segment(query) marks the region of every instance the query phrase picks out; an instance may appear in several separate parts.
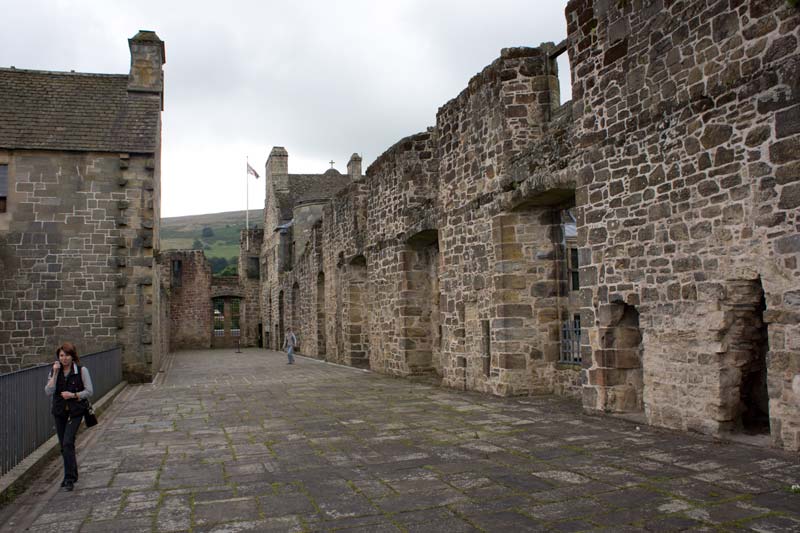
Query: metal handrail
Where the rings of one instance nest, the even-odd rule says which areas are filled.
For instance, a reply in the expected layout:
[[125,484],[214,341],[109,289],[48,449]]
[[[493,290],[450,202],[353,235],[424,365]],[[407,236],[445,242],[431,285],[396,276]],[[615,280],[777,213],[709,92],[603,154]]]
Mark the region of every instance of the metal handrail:
[[[52,367],[51,362],[41,365],[0,375],[0,446],[0,476],[4,475],[55,434],[54,422],[51,414],[50,399],[43,390]],[[93,399],[97,400],[110,391],[122,381],[122,356],[120,347],[80,357],[82,367],[86,366],[89,370],[94,391]]]

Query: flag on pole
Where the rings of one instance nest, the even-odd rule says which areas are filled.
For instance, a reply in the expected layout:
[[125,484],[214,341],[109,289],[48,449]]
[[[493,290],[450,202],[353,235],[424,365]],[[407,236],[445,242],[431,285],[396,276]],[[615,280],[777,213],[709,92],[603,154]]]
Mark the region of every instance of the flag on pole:
[[257,180],[260,177],[256,170],[251,167],[248,161],[247,166],[247,173],[254,176]]

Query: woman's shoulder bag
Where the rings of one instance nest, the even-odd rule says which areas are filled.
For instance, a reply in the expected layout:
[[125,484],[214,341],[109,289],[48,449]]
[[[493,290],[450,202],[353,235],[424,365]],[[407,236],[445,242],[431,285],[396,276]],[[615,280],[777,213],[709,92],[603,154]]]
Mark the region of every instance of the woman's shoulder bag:
[[[89,399],[87,398],[83,400],[85,408],[84,419],[87,428],[92,427],[98,424],[98,420],[93,407]],[[81,388],[83,391],[84,386],[82,378],[82,372],[83,368],[79,366],[79,371],[78,373],[81,384]]]

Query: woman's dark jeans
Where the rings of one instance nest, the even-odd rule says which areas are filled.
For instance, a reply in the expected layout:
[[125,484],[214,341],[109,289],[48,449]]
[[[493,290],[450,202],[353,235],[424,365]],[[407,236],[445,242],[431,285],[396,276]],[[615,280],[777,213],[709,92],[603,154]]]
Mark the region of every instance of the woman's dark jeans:
[[54,417],[64,465],[64,482],[75,483],[78,479],[78,473],[75,446],[76,435],[83,417],[83,415],[70,418],[58,416]]

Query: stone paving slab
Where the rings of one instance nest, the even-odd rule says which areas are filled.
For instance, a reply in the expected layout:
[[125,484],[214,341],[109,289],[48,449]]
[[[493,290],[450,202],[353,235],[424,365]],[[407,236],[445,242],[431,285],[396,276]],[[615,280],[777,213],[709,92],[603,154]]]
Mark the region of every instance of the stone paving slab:
[[353,532],[592,531],[800,531],[800,495],[790,492],[791,483],[800,483],[800,459],[794,454],[646,427],[613,418],[583,415],[577,402],[551,397],[500,398],[448,390],[297,357],[296,365],[286,365],[283,354],[266,350],[224,351],[180,352],[171,356],[166,373],[152,385],[131,386],[120,396],[97,427],[79,438],[80,480],[73,494],[56,491],[59,464],[52,466],[33,487],[6,510],[3,531],[149,532],[342,531]]

